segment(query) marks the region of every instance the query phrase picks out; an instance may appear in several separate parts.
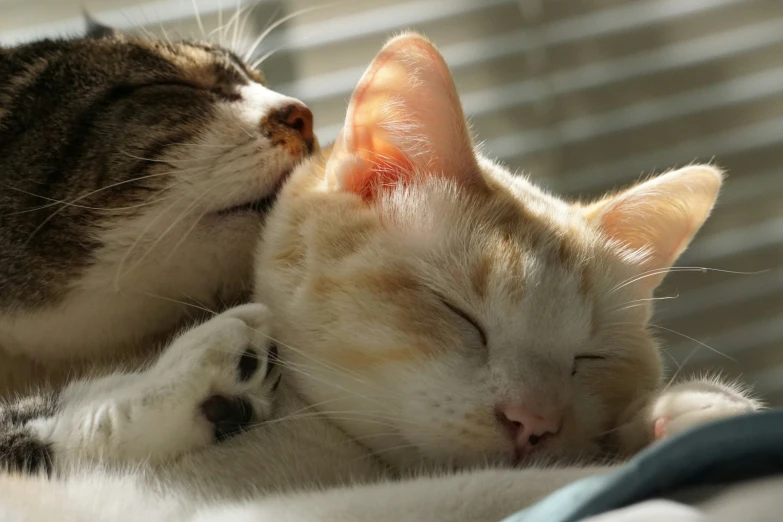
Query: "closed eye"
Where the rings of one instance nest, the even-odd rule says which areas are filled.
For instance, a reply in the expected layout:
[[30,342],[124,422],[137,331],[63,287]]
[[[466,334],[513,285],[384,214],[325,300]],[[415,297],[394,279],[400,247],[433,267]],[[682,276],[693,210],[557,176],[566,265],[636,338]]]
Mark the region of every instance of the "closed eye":
[[488,339],[485,331],[477,321],[467,313],[450,303],[441,297],[439,297],[442,303],[454,313],[459,316],[467,322],[474,328],[475,328],[479,335],[482,343],[482,346],[487,347]]
[[572,372],[572,376],[577,373],[577,362],[581,361],[596,360],[605,360],[607,357],[599,355],[587,354],[581,354],[583,355],[578,355],[574,357],[574,362]]

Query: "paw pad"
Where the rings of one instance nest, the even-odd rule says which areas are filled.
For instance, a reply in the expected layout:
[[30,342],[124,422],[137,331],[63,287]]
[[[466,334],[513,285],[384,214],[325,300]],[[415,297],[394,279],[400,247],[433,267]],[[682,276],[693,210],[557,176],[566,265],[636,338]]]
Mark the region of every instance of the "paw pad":
[[668,423],[670,419],[667,417],[662,417],[655,420],[653,427],[654,440],[659,440],[663,439],[666,435],[666,428]]
[[206,399],[201,405],[201,410],[207,420],[213,424],[215,429],[215,436],[218,441],[224,440],[240,432],[248,427],[253,417],[253,408],[249,401],[243,398],[229,398],[218,395],[214,395]]
[[238,366],[239,378],[240,382],[246,382],[254,375],[258,368],[259,362],[257,351],[248,347],[242,355],[239,361]]

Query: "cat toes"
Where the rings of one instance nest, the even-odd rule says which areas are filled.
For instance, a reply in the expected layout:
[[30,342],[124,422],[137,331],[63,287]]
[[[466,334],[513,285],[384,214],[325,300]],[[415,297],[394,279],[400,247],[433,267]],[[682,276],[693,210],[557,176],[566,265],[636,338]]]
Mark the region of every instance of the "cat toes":
[[748,397],[741,391],[718,382],[698,380],[679,383],[663,391],[653,404],[651,412],[652,440],[661,440],[706,423],[759,410],[761,406],[758,402]]
[[214,427],[215,438],[218,442],[226,439],[246,429],[250,426],[254,416],[253,407],[247,399],[240,397],[227,397],[220,395],[213,395],[206,399],[200,406],[203,415]]
[[187,380],[197,384],[203,391],[197,402],[199,415],[213,427],[215,440],[221,441],[266,418],[271,414],[272,399],[281,375],[276,363],[277,347],[270,341],[270,316],[267,308],[259,304],[249,304],[231,309],[186,333],[172,345],[158,364],[169,372],[177,366],[186,366]]

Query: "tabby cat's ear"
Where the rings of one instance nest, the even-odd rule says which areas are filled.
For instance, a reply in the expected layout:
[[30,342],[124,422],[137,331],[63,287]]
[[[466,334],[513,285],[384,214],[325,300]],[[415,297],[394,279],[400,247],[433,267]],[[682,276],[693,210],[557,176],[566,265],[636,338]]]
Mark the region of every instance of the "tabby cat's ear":
[[103,24],[99,22],[86,11],[83,11],[83,16],[85,20],[86,29],[85,33],[85,37],[94,39],[115,38],[121,35],[121,31]]
[[722,183],[723,175],[719,169],[708,165],[697,165],[672,171],[642,183],[616,195],[611,196],[584,208],[586,217],[599,228],[606,237],[635,253],[631,256],[643,271],[651,274],[639,280],[639,284],[651,290],[658,286],[671,266],[682,253],[710,214]]
[[472,142],[454,83],[444,59],[431,43],[419,35],[408,33],[389,40],[365,72],[352,96],[343,129],[334,147],[327,169],[327,180],[338,189],[358,193],[368,200],[374,198],[380,188],[422,176],[434,175],[447,177],[463,183],[474,183],[480,180]]

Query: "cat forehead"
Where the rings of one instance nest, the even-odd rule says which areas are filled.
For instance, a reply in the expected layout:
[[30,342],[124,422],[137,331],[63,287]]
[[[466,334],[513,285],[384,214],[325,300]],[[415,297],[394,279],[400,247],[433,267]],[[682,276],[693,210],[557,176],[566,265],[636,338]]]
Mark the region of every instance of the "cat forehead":
[[98,69],[107,69],[111,74],[154,79],[162,74],[166,75],[173,74],[198,84],[214,82],[227,70],[234,68],[240,69],[253,80],[263,84],[264,79],[260,72],[247,69],[241,59],[230,50],[211,44],[185,40],[172,42],[160,40],[126,37],[95,40],[90,38],[78,40],[75,44],[86,61]]
[[580,272],[590,259],[594,258],[602,243],[599,233],[591,227],[583,216],[581,208],[543,192],[523,177],[511,175],[505,169],[491,165],[481,167],[487,186],[479,190],[461,187],[450,180],[432,176],[426,177],[415,187],[391,191],[379,207],[381,219],[393,224],[391,230],[400,232],[410,242],[420,242],[425,249],[447,249],[453,258],[475,263],[477,276],[499,263],[508,263],[511,269],[521,270],[520,262],[527,259],[530,266],[544,265],[555,266],[570,272]]

